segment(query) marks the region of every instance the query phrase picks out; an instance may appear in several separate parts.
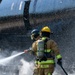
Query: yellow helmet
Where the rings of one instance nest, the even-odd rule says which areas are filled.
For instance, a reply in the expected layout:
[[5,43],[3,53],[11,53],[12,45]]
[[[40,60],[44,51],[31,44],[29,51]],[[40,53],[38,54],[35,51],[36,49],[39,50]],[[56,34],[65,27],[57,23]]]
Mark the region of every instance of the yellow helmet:
[[51,29],[47,26],[46,26],[42,28],[41,31],[42,32],[47,32],[51,33]]

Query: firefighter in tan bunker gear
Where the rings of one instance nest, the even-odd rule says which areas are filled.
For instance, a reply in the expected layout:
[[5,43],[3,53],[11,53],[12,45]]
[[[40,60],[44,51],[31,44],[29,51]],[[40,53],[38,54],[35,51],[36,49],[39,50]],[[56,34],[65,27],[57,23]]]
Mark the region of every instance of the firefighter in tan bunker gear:
[[[60,65],[62,65],[62,57],[59,52],[59,49],[57,43],[53,40],[49,38],[51,33],[52,33],[49,27],[47,26],[46,26],[42,28],[40,34],[41,32],[41,37],[43,38],[39,38],[44,41],[44,46],[44,51],[42,50],[43,51],[39,50],[41,51],[38,50],[41,49],[43,49],[43,48],[39,48],[38,47],[39,42],[38,44],[39,39],[35,41],[32,45],[32,48],[35,53],[37,57],[35,64],[36,62],[36,69],[38,70],[34,70],[34,75],[52,75],[52,74],[54,70],[55,65],[55,61],[54,60],[56,55],[57,61],[57,63]],[[40,46],[42,46],[41,43]],[[43,53],[43,57],[42,55]],[[39,55],[39,53],[40,53],[40,54]],[[41,55],[41,53],[42,53],[42,54]],[[40,55],[42,56],[39,56]],[[39,59],[39,57],[40,57],[40,58]]]

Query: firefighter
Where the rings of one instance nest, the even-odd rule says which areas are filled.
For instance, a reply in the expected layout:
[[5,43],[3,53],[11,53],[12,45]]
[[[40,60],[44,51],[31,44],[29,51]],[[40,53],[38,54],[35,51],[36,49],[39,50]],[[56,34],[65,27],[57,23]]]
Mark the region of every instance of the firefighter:
[[[38,35],[34,35],[38,32],[34,29],[31,33],[31,39],[35,41],[33,42],[32,46],[32,50],[36,56],[37,57],[36,60],[35,64],[36,62],[36,64],[34,72],[34,75],[52,75],[52,74],[54,70],[55,65],[55,61],[54,60],[56,55],[57,61],[57,63],[60,65],[62,65],[62,57],[59,52],[59,49],[57,43],[53,40],[49,38],[51,33],[52,33],[50,28],[47,26],[46,26],[42,28],[41,31],[40,36],[41,34],[42,38],[37,34]],[[26,49],[25,52],[26,54]]]
[[52,33],[50,28],[47,26],[43,27],[41,30],[41,36],[43,37],[37,40],[32,44],[32,48],[34,52],[35,52],[37,57],[36,60],[37,67],[37,71],[36,75],[52,75],[52,74],[54,70],[55,65],[55,61],[54,60],[56,55],[57,61],[57,63],[60,65],[62,65],[62,57],[60,53],[59,54],[59,49],[57,43],[53,40],[49,38],[51,33]]
[[[31,39],[33,42],[34,45],[35,41],[37,41],[37,40],[41,38],[39,37],[41,37],[38,29],[33,29],[31,32]],[[27,52],[31,53],[36,57],[35,54],[36,56],[36,54],[35,50],[34,52],[32,48],[32,47],[28,49],[30,50],[24,50],[25,53],[29,53]],[[34,74],[35,75],[37,75],[38,71],[37,65],[35,63]]]

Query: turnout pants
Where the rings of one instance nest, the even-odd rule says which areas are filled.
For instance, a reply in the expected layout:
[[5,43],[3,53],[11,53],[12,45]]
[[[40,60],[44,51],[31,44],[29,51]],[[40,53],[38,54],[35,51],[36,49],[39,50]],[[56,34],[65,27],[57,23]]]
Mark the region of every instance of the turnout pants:
[[34,75],[52,75],[52,72],[53,74],[55,64],[50,64],[48,65],[37,65],[37,66],[34,70]]

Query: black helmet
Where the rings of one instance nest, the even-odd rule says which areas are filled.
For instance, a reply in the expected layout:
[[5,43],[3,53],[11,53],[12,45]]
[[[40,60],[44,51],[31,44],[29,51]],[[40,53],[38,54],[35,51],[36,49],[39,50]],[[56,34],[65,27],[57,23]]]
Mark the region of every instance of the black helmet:
[[31,39],[33,40],[39,36],[39,30],[37,29],[33,29],[31,32]]
[[39,30],[37,29],[33,29],[31,32],[31,34],[38,34],[39,32]]

